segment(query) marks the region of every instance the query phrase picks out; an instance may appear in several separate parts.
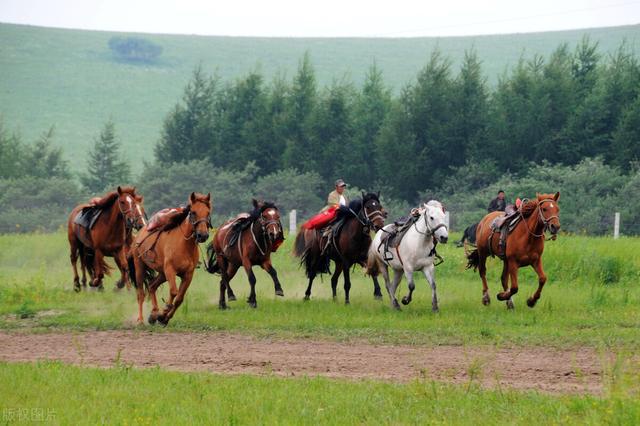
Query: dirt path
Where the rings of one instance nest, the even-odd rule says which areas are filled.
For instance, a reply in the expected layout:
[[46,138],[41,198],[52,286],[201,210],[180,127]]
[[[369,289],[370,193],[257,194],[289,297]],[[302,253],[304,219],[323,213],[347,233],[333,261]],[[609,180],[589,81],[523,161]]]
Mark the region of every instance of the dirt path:
[[263,339],[227,333],[161,333],[126,331],[92,332],[37,334],[0,333],[0,360],[13,362],[46,359],[93,366],[112,366],[116,359],[140,367],[160,366],[167,369],[185,371],[206,371],[228,374],[273,374],[285,376],[303,375],[355,379],[365,378],[396,381],[405,381],[421,377],[456,383],[467,383],[472,379],[490,387],[498,386],[556,393],[602,393],[602,360],[594,350],[581,348],[564,351],[541,347],[495,349],[490,347],[375,345],[364,343],[340,343],[326,341]]

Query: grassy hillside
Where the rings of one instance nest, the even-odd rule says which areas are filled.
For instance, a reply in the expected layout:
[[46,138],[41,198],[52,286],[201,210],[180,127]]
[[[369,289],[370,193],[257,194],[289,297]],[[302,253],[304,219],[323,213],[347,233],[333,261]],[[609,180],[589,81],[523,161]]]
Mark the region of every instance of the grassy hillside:
[[343,76],[358,84],[373,61],[383,70],[387,83],[396,90],[411,80],[424,64],[433,48],[438,47],[453,60],[454,68],[458,66],[466,49],[475,47],[483,61],[485,73],[491,83],[523,55],[548,54],[564,41],[572,46],[586,34],[600,43],[600,52],[614,51],[624,38],[635,49],[640,42],[640,25],[610,28],[514,35],[465,37],[382,39],[317,39],[214,37],[171,35],[144,35],[165,49],[157,65],[133,65],[115,60],[107,46],[108,40],[119,33],[42,28],[7,24],[0,24],[0,113],[7,128],[19,131],[29,142],[53,124],[57,130],[56,142],[63,146],[74,170],[84,170],[82,161],[92,140],[107,119],[111,117],[134,165],[143,159],[152,156],[152,146],[158,138],[163,118],[179,97],[195,66],[200,63],[209,72],[216,72],[227,81],[258,67],[269,79],[278,73],[291,77],[303,52],[309,51],[321,86]]

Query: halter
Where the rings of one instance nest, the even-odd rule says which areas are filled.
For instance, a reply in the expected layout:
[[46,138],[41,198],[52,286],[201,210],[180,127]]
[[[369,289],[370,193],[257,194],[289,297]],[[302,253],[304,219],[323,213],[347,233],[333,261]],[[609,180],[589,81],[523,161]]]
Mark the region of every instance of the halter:
[[428,209],[425,209],[421,216],[425,219],[424,220],[426,229],[426,232],[421,232],[417,227],[417,222],[419,221],[414,222],[414,226],[417,232],[422,235],[431,235],[433,236],[435,232],[439,229],[444,227],[446,231],[447,229],[448,231],[447,225],[443,222],[434,227],[430,226],[427,219],[427,215]]
[[[194,237],[196,232],[196,228],[199,223],[206,222],[208,229],[212,229],[211,219],[210,214],[203,218],[199,219],[196,218],[194,213],[191,209],[186,218],[188,222],[192,227],[192,230],[190,234],[186,235],[183,232],[183,236],[186,241]],[[200,202],[205,203],[199,200],[195,202]],[[180,226],[180,230],[182,230],[181,225]]]
[[[127,214],[131,212],[134,208],[133,206],[127,209],[128,210],[123,210],[121,206],[119,201],[117,201],[118,208],[120,212],[125,220],[125,227],[130,230],[133,225],[129,226],[126,219],[127,219]],[[139,209],[135,216],[134,221],[136,222],[141,218],[145,219],[142,217],[144,216],[140,213]],[[134,203],[137,208],[137,202],[135,201],[135,197],[134,197],[127,193],[127,197],[131,197],[133,200],[133,205]]]
[[538,211],[538,215],[539,219],[543,224],[544,226],[543,230],[541,234],[536,234],[531,231],[525,217],[523,215],[520,209],[520,216],[521,216],[529,234],[535,238],[544,237],[545,233],[549,228],[549,222],[553,219],[559,219],[558,215],[549,216],[551,217],[546,217],[543,215],[541,207],[543,203],[548,202],[556,202],[556,200],[549,198],[544,199],[537,202],[536,210]]
[[265,246],[265,250],[262,249],[256,238],[255,234],[253,230],[253,223],[250,227],[251,233],[253,240],[261,254],[265,257],[267,247],[266,236],[265,237],[267,227],[274,224],[277,225],[278,232],[283,233],[282,226],[280,220],[272,219],[267,221],[261,213],[260,216],[256,222],[260,223],[263,239]]
[[[368,228],[374,226],[372,218],[374,219],[381,216],[384,220],[384,216],[380,210],[375,210],[369,213],[364,202],[363,203],[362,209],[357,213],[350,208],[349,210],[363,226],[365,228],[363,231],[364,233],[368,233]],[[362,218],[359,216],[364,212],[364,217]]]

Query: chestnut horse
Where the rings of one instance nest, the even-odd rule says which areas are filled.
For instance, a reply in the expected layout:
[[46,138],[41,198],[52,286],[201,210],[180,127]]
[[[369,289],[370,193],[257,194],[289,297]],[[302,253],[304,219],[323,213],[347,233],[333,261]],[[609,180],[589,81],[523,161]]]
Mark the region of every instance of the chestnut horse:
[[[77,268],[77,261],[80,257],[82,273],[82,286],[86,287],[85,267],[87,268],[92,279],[89,285],[103,290],[102,281],[105,273],[109,274],[110,269],[104,260],[104,256],[113,257],[121,273],[121,277],[117,284],[117,288],[122,288],[125,284],[129,287],[126,257],[128,249],[132,240],[132,228],[139,229],[146,224],[143,206],[143,197],[135,192],[135,187],[118,187],[116,191],[110,192],[101,198],[95,199],[92,203],[76,206],[72,211],[68,219],[68,238],[70,245],[70,256],[74,277],[74,291],[81,291]],[[91,207],[102,211],[91,230],[74,222],[81,210]]]
[[[276,296],[285,296],[276,272],[271,262],[270,256],[284,240],[283,230],[278,209],[272,202],[259,202],[254,199],[253,203],[254,209],[250,214],[225,222],[216,232],[208,249],[209,259],[207,267],[208,273],[221,273],[219,308],[226,310],[225,289],[231,302],[235,297],[229,283],[240,267],[244,268],[249,280],[251,290],[247,302],[252,308],[257,308],[257,302],[255,290],[256,278],[252,270],[252,266],[259,265],[271,276],[274,283],[275,292]],[[234,236],[234,232],[239,234]]]
[[[148,319],[149,323],[153,324],[157,321],[166,326],[184,300],[185,295],[191,282],[199,260],[199,252],[198,243],[203,243],[208,239],[210,227],[211,199],[210,195],[191,193],[188,204],[182,213],[173,217],[170,223],[160,230],[150,232],[145,228],[138,233],[132,246],[128,258],[130,275],[137,290],[138,310],[138,322],[143,323],[143,306],[146,288],[151,297],[153,307]],[[158,287],[167,280],[170,285],[169,300],[161,314],[159,309],[156,294]],[[176,284],[176,277],[181,277],[180,288]]]
[[338,235],[332,234],[328,242],[323,238],[320,230],[312,229],[301,229],[295,240],[294,255],[301,258],[301,264],[305,265],[306,274],[309,280],[304,299],[309,300],[314,279],[318,274],[329,273],[329,263],[332,259],[335,264],[335,269],[331,279],[333,298],[336,298],[337,284],[340,274],[344,273],[345,304],[350,304],[349,293],[351,287],[350,274],[350,268],[354,265],[359,264],[366,267],[369,247],[371,243],[370,229],[377,231],[383,227],[386,213],[379,200],[379,194],[369,193],[363,194],[361,199],[351,201],[349,206],[341,206],[338,211],[338,215],[334,223],[342,225]]
[[[541,296],[541,292],[547,280],[543,269],[542,256],[544,248],[545,234],[547,230],[552,234],[551,238],[555,239],[560,228],[558,200],[560,196],[559,192],[555,194],[537,194],[536,199],[524,202],[518,211],[519,221],[506,239],[506,246],[505,253],[500,253],[499,240],[501,232],[492,230],[491,225],[494,219],[505,213],[501,212],[493,212],[486,215],[478,224],[476,234],[476,248],[468,254],[468,268],[478,269],[483,285],[483,294],[482,301],[484,305],[488,305],[490,301],[486,277],[486,260],[489,255],[496,254],[503,260],[503,269],[501,279],[503,291],[497,294],[497,300],[506,302],[508,309],[514,309],[512,298],[518,291],[518,268],[531,265],[538,276],[538,289],[527,301],[527,305],[533,308]],[[510,277],[512,287],[507,286]]]

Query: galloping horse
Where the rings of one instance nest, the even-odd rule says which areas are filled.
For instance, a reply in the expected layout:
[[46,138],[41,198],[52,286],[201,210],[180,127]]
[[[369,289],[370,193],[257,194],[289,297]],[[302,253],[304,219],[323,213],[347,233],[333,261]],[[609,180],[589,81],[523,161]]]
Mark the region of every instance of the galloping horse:
[[[211,197],[207,195],[191,193],[187,207],[161,230],[149,232],[145,227],[137,236],[131,248],[128,260],[130,273],[133,282],[137,289],[137,298],[139,307],[138,318],[139,323],[143,322],[142,314],[146,288],[150,294],[153,307],[148,319],[149,323],[153,324],[157,321],[166,326],[183,301],[194,274],[199,258],[198,244],[207,241],[210,227]],[[156,290],[164,281],[169,281],[170,291],[169,299],[162,313],[160,313],[156,296]],[[182,278],[179,289],[176,284],[176,277]]]
[[[126,257],[128,248],[132,239],[132,228],[139,229],[145,225],[144,210],[142,206],[143,197],[135,192],[135,187],[124,187],[118,186],[117,190],[109,193],[89,204],[84,204],[74,207],[68,219],[68,238],[70,245],[70,258],[74,275],[74,290],[79,292],[81,288],[76,264],[79,256],[82,270],[82,286],[86,287],[85,267],[87,268],[92,279],[89,285],[103,289],[102,281],[105,273],[109,274],[110,267],[103,261],[105,256],[113,257],[121,273],[121,277],[117,284],[118,288],[122,288],[125,284],[129,287]],[[96,210],[99,215],[92,226],[83,226],[76,223],[76,219],[81,212],[88,209]]]
[[[547,278],[544,272],[542,262],[542,254],[544,249],[545,233],[548,229],[552,235],[552,239],[555,239],[560,228],[558,200],[560,196],[559,192],[555,194],[538,194],[535,200],[523,202],[518,212],[519,221],[506,239],[506,248],[504,253],[500,253],[499,239],[500,233],[492,229],[491,223],[504,212],[493,212],[486,215],[478,224],[476,235],[477,248],[468,254],[468,268],[478,269],[483,285],[483,292],[482,303],[487,306],[490,302],[486,276],[486,260],[489,255],[496,254],[503,260],[503,269],[501,279],[503,291],[497,294],[497,300],[506,302],[508,310],[514,308],[512,297],[518,292],[518,268],[531,265],[538,276],[538,289],[527,301],[527,305],[533,308],[539,299]],[[508,288],[509,276],[511,280],[511,287]],[[503,226],[510,226],[507,222]]]
[[[438,312],[438,303],[436,287],[434,258],[436,257],[435,242],[447,243],[448,237],[448,231],[445,222],[445,215],[443,207],[440,202],[433,200],[419,207],[420,212],[395,248],[389,248],[385,254],[385,245],[383,239],[386,233],[392,230],[393,224],[388,225],[377,232],[370,247],[367,271],[371,276],[376,276],[380,272],[382,273],[391,302],[393,308],[400,310],[400,306],[396,298],[396,290],[404,272],[407,279],[409,292],[402,300],[402,304],[407,305],[412,301],[412,294],[415,288],[413,273],[420,270],[424,273],[432,289],[432,312]],[[393,283],[389,278],[389,266],[394,270]]]
[[299,232],[295,240],[294,255],[301,258],[301,264],[305,265],[306,274],[309,280],[304,299],[309,301],[313,281],[317,274],[329,273],[329,264],[332,259],[335,264],[335,270],[331,278],[333,298],[337,296],[336,291],[338,279],[341,273],[344,273],[345,304],[349,304],[349,293],[351,286],[349,269],[355,264],[366,265],[368,248],[371,243],[370,231],[373,227],[376,231],[384,226],[384,220],[386,213],[379,201],[379,194],[370,193],[366,194],[362,193],[362,199],[351,201],[348,207],[344,206],[340,207],[335,223],[338,229],[337,236],[333,231],[327,242],[319,230],[311,229],[304,229]]
[[240,266],[244,267],[246,273],[249,279],[251,289],[247,302],[251,307],[256,308],[257,304],[255,289],[256,278],[252,270],[253,265],[260,265],[273,279],[276,296],[284,296],[276,271],[271,262],[270,256],[284,240],[283,230],[278,209],[272,202],[259,202],[254,199],[253,203],[254,209],[250,214],[225,222],[216,232],[211,243],[208,248],[209,259],[207,269],[211,273],[221,272],[219,308],[226,309],[225,288],[230,301],[236,299],[230,286],[230,281],[234,277]]

